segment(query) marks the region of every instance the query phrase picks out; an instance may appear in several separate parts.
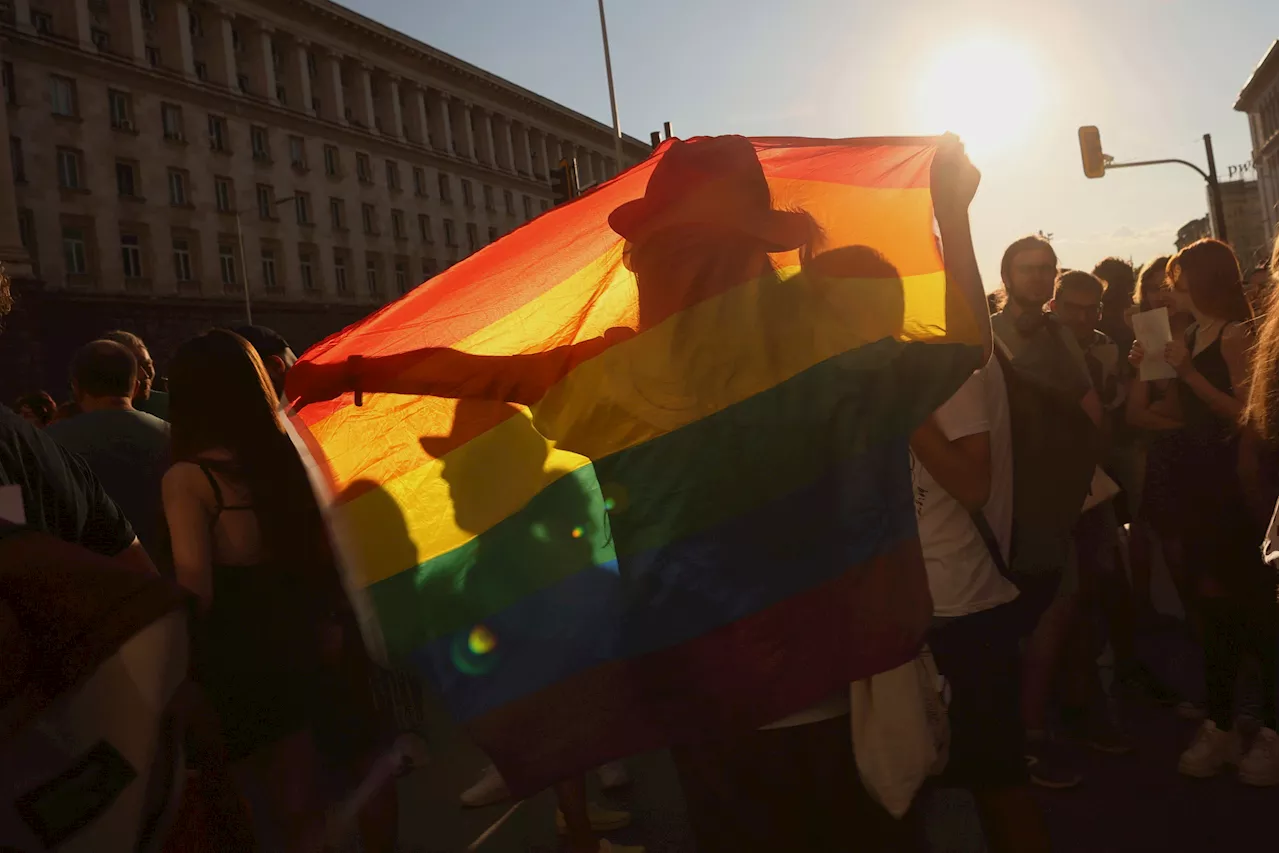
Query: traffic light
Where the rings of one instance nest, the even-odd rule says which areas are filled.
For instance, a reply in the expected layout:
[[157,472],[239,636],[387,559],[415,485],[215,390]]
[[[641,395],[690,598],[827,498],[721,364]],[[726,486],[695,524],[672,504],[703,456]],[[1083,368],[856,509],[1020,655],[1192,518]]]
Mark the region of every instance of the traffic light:
[[1108,158],[1102,151],[1099,129],[1095,126],[1081,126],[1078,131],[1083,170],[1087,178],[1100,178],[1104,176]]
[[572,160],[565,158],[560,161],[558,167],[550,170],[549,176],[553,191],[554,204],[559,205],[577,196],[578,190],[576,178],[576,170]]

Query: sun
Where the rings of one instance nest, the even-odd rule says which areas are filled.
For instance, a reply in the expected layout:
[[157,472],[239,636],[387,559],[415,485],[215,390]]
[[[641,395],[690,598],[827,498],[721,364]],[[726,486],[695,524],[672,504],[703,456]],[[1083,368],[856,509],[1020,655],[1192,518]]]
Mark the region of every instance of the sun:
[[1030,52],[1012,40],[989,36],[978,36],[947,45],[933,55],[919,83],[917,122],[930,132],[955,132],[964,142],[968,153],[978,163],[1004,153],[1025,140],[1041,106],[1043,91],[1038,64]]

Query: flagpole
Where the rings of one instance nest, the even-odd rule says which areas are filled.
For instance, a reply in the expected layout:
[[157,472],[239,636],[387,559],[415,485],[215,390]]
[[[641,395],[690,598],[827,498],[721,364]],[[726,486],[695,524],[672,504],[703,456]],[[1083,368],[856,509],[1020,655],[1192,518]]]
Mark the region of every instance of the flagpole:
[[598,0],[598,4],[600,19],[607,80],[613,124],[615,156],[615,169],[620,173],[624,168],[622,157],[622,138],[612,72],[604,4],[604,0]]

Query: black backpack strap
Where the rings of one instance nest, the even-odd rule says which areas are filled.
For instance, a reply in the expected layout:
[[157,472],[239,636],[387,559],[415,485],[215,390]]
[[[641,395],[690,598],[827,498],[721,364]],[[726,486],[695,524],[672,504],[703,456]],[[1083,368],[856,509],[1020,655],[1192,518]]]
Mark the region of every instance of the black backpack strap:
[[985,544],[994,564],[1001,575],[1014,584],[1018,585],[1016,579],[1012,576],[1004,558],[998,541],[983,512],[980,510],[970,513],[970,518]]

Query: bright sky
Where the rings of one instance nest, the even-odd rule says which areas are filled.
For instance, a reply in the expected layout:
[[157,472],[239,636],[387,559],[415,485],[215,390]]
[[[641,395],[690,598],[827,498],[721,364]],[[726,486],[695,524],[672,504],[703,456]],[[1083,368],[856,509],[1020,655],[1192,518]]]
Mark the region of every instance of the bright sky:
[[[1104,150],[1118,160],[1183,158],[1204,166],[1203,133],[1212,133],[1220,177],[1251,158],[1247,118],[1232,109],[1236,96],[1280,29],[1277,0],[810,0],[605,0],[622,129],[640,140],[669,120],[680,137],[728,133],[833,137],[959,132],[985,176],[972,210],[976,246],[988,290],[997,288],[999,256],[1011,239],[1040,229],[1051,235],[1064,265],[1087,268],[1110,253],[1143,261],[1172,250],[1177,227],[1207,212],[1203,180],[1184,166],[1161,166],[1112,172],[1096,181],[1081,173],[1076,130],[1083,123],[1100,126]],[[607,124],[610,117],[596,0],[340,0],[353,9]]]

